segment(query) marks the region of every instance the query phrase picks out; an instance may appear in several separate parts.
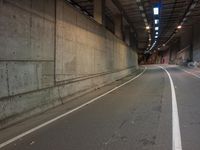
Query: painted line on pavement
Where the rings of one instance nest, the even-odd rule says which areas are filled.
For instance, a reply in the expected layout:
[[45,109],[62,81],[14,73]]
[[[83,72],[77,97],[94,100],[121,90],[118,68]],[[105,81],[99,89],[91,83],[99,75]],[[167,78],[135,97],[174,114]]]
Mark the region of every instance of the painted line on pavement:
[[133,78],[126,82],[116,87],[101,95],[95,98],[94,98],[87,102],[67,112],[52,119],[46,122],[31,129],[15,137],[8,140],[7,141],[0,144],[0,149],[12,143],[29,134],[34,132],[35,131],[39,130],[39,129],[44,127],[64,117],[84,107],[92,103],[105,96],[114,91],[131,82],[139,77],[146,71],[147,67],[145,67],[143,71],[139,74]]
[[184,69],[180,68],[181,70],[187,73],[196,77],[200,79],[200,76],[191,72],[188,71]]
[[170,74],[164,67],[160,66],[157,66],[164,70],[167,74],[169,78],[171,87],[172,103],[172,150],[182,150],[181,136],[180,129],[179,120],[178,109],[175,90],[174,84],[172,78]]

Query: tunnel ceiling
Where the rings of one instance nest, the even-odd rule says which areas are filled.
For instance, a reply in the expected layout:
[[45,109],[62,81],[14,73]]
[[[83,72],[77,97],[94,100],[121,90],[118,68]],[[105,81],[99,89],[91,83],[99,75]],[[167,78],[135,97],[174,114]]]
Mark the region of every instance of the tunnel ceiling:
[[[190,6],[196,1],[197,3],[196,7],[192,10],[190,15],[187,18],[182,27],[183,29],[191,26],[192,23],[195,23],[195,21],[199,21],[200,13],[200,2],[197,0],[141,0],[106,0],[108,1],[112,1],[119,9],[125,17],[128,22],[132,26],[134,31],[136,32],[137,36],[138,45],[137,45],[140,52],[144,52],[145,50],[150,48],[155,40],[157,41],[155,48],[162,47],[172,36],[172,34],[177,32],[177,27],[181,22],[188,11]],[[92,17],[93,11],[93,0],[69,0],[73,2],[78,5]],[[153,8],[155,4],[159,4],[160,9],[159,18],[160,22],[159,23],[159,35],[157,40],[155,39],[154,22]],[[111,6],[105,5],[105,14],[112,22],[114,13],[110,7]],[[147,24],[151,27],[148,34],[146,27],[144,19],[147,18]],[[149,32],[151,36],[152,41],[149,41]],[[142,5],[143,9],[140,8]],[[144,16],[145,13],[145,18]]]

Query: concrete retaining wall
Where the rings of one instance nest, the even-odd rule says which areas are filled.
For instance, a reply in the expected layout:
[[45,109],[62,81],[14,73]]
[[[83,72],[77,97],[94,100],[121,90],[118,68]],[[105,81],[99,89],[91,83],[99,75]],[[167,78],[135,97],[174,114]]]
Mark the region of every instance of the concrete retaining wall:
[[46,110],[103,85],[110,83],[131,73],[137,68],[137,53],[129,47],[102,26],[86,16],[85,16],[62,0],[28,0],[24,1],[20,0],[0,0],[0,84],[0,128],[35,114]]

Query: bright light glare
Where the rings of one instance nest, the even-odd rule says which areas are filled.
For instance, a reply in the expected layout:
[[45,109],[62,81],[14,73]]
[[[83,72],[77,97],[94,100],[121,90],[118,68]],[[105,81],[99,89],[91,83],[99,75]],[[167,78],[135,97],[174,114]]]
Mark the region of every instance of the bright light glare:
[[155,27],[155,30],[158,31],[159,29],[159,27]]
[[157,35],[158,35],[158,32],[154,33]]
[[183,27],[180,25],[176,28],[181,29]]
[[149,30],[151,28],[148,26],[146,26],[146,29]]
[[154,8],[153,9],[154,15],[158,15],[159,13],[159,9],[160,8],[156,7]]
[[154,23],[155,21],[155,24],[158,24],[159,20],[157,19],[155,19]]

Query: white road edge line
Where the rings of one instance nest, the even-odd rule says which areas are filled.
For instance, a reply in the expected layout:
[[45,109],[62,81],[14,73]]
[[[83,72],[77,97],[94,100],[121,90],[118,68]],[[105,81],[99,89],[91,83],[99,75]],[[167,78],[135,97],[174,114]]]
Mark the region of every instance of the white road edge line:
[[171,87],[172,103],[172,150],[182,150],[181,136],[180,129],[179,120],[178,109],[176,97],[175,89],[172,78],[170,74],[164,67],[160,66],[157,66],[163,69],[167,74],[169,78]]
[[64,117],[76,111],[93,102],[97,100],[114,91],[127,84],[131,82],[142,75],[146,70],[147,68],[146,66],[143,71],[139,74],[133,78],[126,82],[116,87],[101,95],[95,98],[94,98],[87,102],[71,110],[48,121],[29,130],[15,137],[8,140],[7,141],[0,144],[0,149],[23,137],[35,131],[40,129],[41,128],[46,126]]
[[180,68],[181,70],[187,73],[196,77],[200,79],[200,75],[199,77],[198,75],[188,71],[184,69]]

